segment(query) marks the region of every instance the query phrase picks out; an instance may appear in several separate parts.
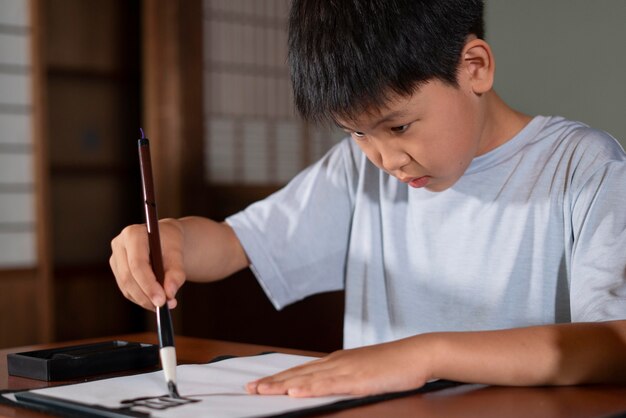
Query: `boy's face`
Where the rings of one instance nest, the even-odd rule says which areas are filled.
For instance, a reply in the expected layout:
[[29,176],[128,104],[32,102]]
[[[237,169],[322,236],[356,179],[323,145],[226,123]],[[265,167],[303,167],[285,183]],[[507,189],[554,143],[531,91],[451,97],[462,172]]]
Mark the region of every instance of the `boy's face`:
[[455,184],[464,173],[474,157],[483,154],[498,145],[485,139],[484,108],[481,104],[481,98],[460,79],[460,87],[450,86],[438,80],[431,80],[425,84],[410,97],[393,97],[384,109],[376,112],[362,114],[353,121],[336,121],[342,128],[349,133],[373,164],[414,188],[424,188],[436,192],[445,190]]

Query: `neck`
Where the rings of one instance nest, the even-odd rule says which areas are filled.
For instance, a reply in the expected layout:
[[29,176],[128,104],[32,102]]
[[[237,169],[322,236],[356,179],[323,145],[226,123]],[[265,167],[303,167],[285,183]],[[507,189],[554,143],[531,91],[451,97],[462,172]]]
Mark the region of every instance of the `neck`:
[[484,121],[482,145],[479,154],[483,154],[509,141],[529,123],[532,117],[523,113],[516,111],[505,103],[497,94],[493,89],[485,95],[484,109]]

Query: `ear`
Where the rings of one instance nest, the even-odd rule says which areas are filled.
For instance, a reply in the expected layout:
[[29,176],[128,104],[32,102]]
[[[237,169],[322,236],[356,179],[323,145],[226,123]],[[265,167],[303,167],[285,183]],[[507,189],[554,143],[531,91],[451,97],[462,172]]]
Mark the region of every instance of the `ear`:
[[482,39],[473,38],[468,41],[463,49],[462,54],[461,70],[466,79],[470,84],[472,91],[476,94],[482,94],[488,92],[493,86],[495,70],[495,61],[491,50],[488,44]]

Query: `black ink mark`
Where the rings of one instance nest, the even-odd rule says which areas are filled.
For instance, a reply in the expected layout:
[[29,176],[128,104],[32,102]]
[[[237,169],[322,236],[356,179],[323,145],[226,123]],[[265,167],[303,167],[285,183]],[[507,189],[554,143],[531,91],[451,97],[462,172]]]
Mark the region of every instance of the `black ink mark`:
[[125,410],[131,410],[137,407],[145,408],[155,410],[164,410],[180,406],[191,403],[200,402],[200,400],[185,398],[187,397],[174,398],[167,395],[151,397],[142,397],[120,401],[122,406],[118,409]]

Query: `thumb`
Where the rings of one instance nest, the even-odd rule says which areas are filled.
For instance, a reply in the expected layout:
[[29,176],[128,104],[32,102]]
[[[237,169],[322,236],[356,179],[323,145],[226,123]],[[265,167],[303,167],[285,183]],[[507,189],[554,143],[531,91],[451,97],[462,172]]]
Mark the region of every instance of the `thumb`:
[[183,270],[176,268],[172,268],[165,273],[164,283],[163,288],[164,288],[166,297],[168,300],[175,299],[176,295],[178,291],[185,281],[185,274]]
[[184,260],[182,250],[175,248],[168,251],[163,251],[163,259],[165,270],[163,287],[167,301],[175,298],[176,294],[185,281],[186,280],[186,276],[184,268]]

